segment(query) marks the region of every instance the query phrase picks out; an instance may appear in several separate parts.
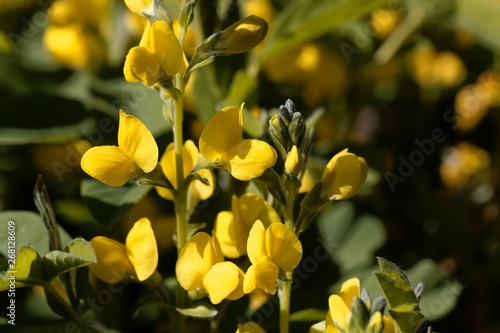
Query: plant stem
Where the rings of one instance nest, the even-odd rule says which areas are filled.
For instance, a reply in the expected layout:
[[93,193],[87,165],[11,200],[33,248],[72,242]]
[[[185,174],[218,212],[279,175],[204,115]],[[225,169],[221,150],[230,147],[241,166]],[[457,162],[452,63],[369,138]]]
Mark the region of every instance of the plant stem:
[[286,279],[281,281],[281,285],[278,292],[280,308],[280,333],[289,333],[289,316],[290,308],[291,290],[291,286],[292,282],[293,272],[285,273]]

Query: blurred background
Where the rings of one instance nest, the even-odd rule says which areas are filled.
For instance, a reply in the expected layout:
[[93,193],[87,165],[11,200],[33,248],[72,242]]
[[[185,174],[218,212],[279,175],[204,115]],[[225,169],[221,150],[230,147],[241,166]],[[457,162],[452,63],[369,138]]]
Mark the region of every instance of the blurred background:
[[[500,321],[495,297],[500,294],[500,50],[500,0],[349,0],[341,1],[319,0],[200,0],[194,21],[183,46],[188,59],[202,39],[247,15],[258,14],[270,24],[267,38],[249,54],[221,58],[192,76],[186,92],[186,137],[197,142],[204,124],[221,106],[245,104],[245,135],[266,138],[268,116],[290,97],[315,127],[314,144],[304,180],[304,190],[321,176],[322,169],[333,155],[346,148],[367,160],[370,170],[364,191],[349,201],[336,203],[320,213],[315,224],[301,236],[306,248],[304,257],[313,258],[299,267],[303,273],[292,300],[292,312],[306,307],[326,309],[328,295],[336,291],[340,282],[351,276],[361,276],[363,286],[376,296],[376,285],[370,273],[375,269],[375,256],[385,257],[408,271],[413,283],[423,280],[426,286],[421,306],[435,332],[500,332]],[[108,235],[123,241],[133,222],[146,214],[153,222],[161,254],[161,271],[172,277],[176,254],[171,237],[175,228],[173,205],[151,191],[129,187],[120,190],[101,187],[84,174],[79,165],[80,156],[93,145],[116,144],[118,109],[137,115],[152,131],[162,152],[172,139],[172,130],[161,114],[161,101],[154,90],[123,80],[123,63],[128,50],[139,42],[145,20],[130,13],[120,0],[0,0],[0,211],[36,211],[32,190],[38,173],[44,177],[60,225],[72,236]],[[242,194],[246,185],[219,173],[216,194],[196,210],[191,221],[212,223],[218,211],[230,208],[230,193]],[[19,304],[18,323],[27,324],[58,318],[46,306],[36,290],[22,290],[18,297],[26,301],[23,309]],[[108,316],[107,324],[119,331],[127,331],[139,325],[160,333],[152,313],[136,322]],[[132,289],[112,311],[123,315],[136,300]],[[304,332],[310,324],[297,314],[295,329]],[[177,1],[164,1],[173,19],[178,13]],[[317,246],[331,253],[328,259],[315,258]],[[256,310],[265,300],[254,299]],[[272,314],[266,328],[273,330]]]

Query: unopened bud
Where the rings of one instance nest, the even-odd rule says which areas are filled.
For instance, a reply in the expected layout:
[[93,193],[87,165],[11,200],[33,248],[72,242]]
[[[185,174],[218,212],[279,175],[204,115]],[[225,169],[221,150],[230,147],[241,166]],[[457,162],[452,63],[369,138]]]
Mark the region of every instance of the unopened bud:
[[266,36],[268,29],[268,25],[265,20],[255,15],[251,15],[234,23],[223,31],[213,48],[220,51],[226,55],[243,53],[250,50],[260,43]]
[[285,165],[285,172],[290,176],[297,176],[302,170],[304,166],[304,160],[302,156],[295,145],[294,145],[291,150],[288,154],[286,158]]

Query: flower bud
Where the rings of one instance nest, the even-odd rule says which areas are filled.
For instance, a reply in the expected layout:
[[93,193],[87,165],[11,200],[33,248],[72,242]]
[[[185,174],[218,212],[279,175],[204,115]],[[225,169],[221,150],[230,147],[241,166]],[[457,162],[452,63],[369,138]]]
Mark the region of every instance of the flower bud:
[[285,172],[290,176],[297,176],[302,170],[304,166],[304,160],[302,156],[299,152],[297,148],[298,147],[294,145],[291,150],[288,154],[285,163]]
[[289,125],[288,130],[292,143],[292,144],[296,145],[301,146],[301,140],[305,133],[306,129],[306,125],[304,119],[304,118],[300,112],[295,112],[292,117],[292,119]]
[[243,53],[252,49],[264,39],[268,30],[268,25],[266,21],[255,15],[251,15],[234,23],[223,31],[214,46],[214,49],[219,50],[226,55]]
[[322,181],[321,196],[330,200],[338,200],[347,199],[355,195],[364,183],[366,179],[368,166],[365,159],[349,152],[347,148],[341,152],[335,155],[328,163],[322,175]]

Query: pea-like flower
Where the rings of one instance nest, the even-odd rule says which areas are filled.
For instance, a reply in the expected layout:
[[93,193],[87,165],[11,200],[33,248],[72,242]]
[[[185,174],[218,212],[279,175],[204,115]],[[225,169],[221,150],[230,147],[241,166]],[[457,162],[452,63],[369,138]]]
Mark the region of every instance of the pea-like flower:
[[194,291],[200,294],[208,294],[212,303],[216,304],[220,303],[223,299],[236,300],[244,295],[243,288],[244,272],[233,263],[224,260],[220,247],[216,237],[212,237],[204,232],[198,232],[189,240],[179,255],[175,269],[178,282],[184,289],[190,292]]
[[170,25],[164,21],[157,21],[152,24],[148,20],[139,45],[130,49],[125,61],[124,68],[124,75],[126,80],[130,82],[141,82],[146,85],[151,86],[155,84],[163,75],[172,76],[179,72],[183,63],[183,52],[179,42],[174,33]]
[[[329,310],[326,316],[325,325],[326,328],[325,333],[333,333],[350,332],[349,327],[350,323],[362,318],[352,318],[353,314],[351,311],[354,305],[353,304],[356,300],[360,301],[360,287],[358,278],[352,278],[343,283],[338,294],[331,295],[328,300]],[[365,328],[364,332],[375,332],[390,333],[394,332],[394,325],[392,318],[385,316],[379,311],[375,311],[371,316]],[[357,327],[353,328],[353,332],[359,332]],[[367,315],[369,315],[370,309],[367,309]]]
[[247,52],[260,43],[266,36],[268,29],[268,25],[266,21],[260,17],[255,15],[251,15],[236,22],[224,30],[214,46],[214,49],[221,51],[227,55]]
[[247,322],[243,323],[245,324],[238,324],[238,328],[236,332],[237,333],[266,333],[266,332],[260,325],[255,322],[251,321]]
[[244,293],[251,293],[255,288],[259,288],[270,294],[276,294],[276,283],[280,269],[284,272],[291,272],[299,263],[302,257],[303,252],[301,243],[295,234],[288,227],[281,223],[273,223],[266,229],[261,221],[257,220],[250,231],[247,243],[247,254],[252,264],[248,269],[245,275],[244,288]]
[[136,222],[128,234],[125,243],[125,245],[114,240],[103,236],[94,237],[90,242],[95,252],[97,263],[89,265],[89,267],[92,273],[102,280],[108,283],[116,283],[126,278],[135,278],[140,281],[148,279],[156,270],[158,263],[158,253],[156,241],[149,219],[143,218]]
[[242,119],[242,112],[238,107],[230,106],[222,109],[207,123],[201,135],[199,142],[200,152],[204,158],[229,172],[234,177],[243,181],[247,181],[258,177],[262,175],[266,169],[271,167],[275,164],[277,157],[276,151],[266,142],[254,139],[242,139],[243,124]]
[[82,169],[88,174],[94,178],[110,186],[123,186],[132,176],[136,176],[142,173],[148,173],[154,170],[158,162],[158,148],[153,136],[146,126],[136,117],[127,114],[121,110],[118,134],[118,146],[100,146],[89,149],[83,156],[81,162]]
[[218,214],[215,223],[214,232],[220,243],[223,255],[229,258],[237,258],[247,253],[247,241],[250,230],[256,220],[260,220],[266,228],[272,223],[281,222],[281,219],[274,209],[261,197],[255,194],[249,193],[245,193],[240,197],[232,196],[232,211],[223,211]]
[[335,155],[328,163],[323,173],[322,177],[321,196],[329,200],[338,200],[347,199],[355,195],[364,183],[366,179],[368,167],[365,159],[350,152],[346,149]]
[[[210,185],[206,185],[199,180],[195,180],[190,183],[188,197],[193,197],[200,200],[206,200],[212,195],[215,187],[215,178],[211,170],[202,169],[196,172],[201,176],[207,179]],[[160,161],[164,173],[167,178],[174,187],[177,188],[176,166],[175,157],[174,143],[170,143],[167,147]],[[183,157],[184,175],[187,175],[191,173],[198,160],[199,152],[193,141],[188,140],[184,143],[183,150]],[[167,188],[156,187],[157,191],[160,196],[168,200],[173,200],[172,193]]]

